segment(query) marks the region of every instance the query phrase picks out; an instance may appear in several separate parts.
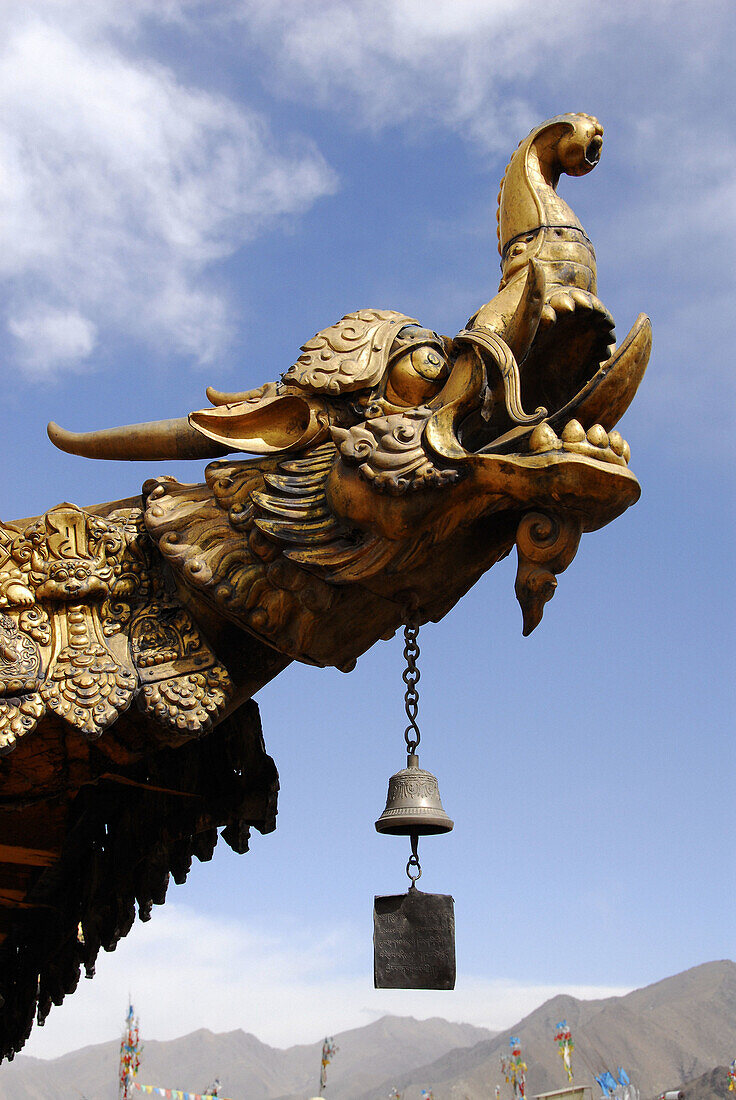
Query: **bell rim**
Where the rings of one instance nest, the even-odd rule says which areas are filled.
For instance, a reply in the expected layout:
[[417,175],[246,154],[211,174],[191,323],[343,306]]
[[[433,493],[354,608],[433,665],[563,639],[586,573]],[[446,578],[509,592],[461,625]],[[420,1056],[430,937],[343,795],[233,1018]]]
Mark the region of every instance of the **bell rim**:
[[388,827],[380,825],[380,819],[374,824],[377,832],[387,835],[404,836],[418,835],[420,836],[437,835],[448,833],[454,829],[454,822],[448,818],[446,822],[432,822],[417,823],[411,826],[397,824],[393,826],[389,824]]
[[[395,835],[435,835],[453,830],[454,822],[441,808],[431,807],[414,807],[409,815],[405,808],[386,809],[374,823],[377,832]],[[411,824],[406,820],[411,817]]]

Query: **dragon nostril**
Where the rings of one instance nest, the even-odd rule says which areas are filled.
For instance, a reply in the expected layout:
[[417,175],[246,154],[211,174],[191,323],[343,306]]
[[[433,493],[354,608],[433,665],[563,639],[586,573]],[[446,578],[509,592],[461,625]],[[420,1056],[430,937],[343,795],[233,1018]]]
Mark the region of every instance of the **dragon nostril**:
[[586,162],[592,165],[597,164],[600,157],[602,142],[600,137],[596,135],[589,143],[585,151],[585,158]]

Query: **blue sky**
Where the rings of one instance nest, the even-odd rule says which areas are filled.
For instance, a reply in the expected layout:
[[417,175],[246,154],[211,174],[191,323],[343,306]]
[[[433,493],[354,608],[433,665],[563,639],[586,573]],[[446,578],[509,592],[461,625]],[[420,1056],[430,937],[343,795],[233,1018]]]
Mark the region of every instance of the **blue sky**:
[[349,310],[371,306],[400,310],[450,335],[496,290],[495,200],[507,157],[535,123],[569,109],[593,113],[607,128],[601,164],[592,175],[561,187],[597,247],[600,296],[616,318],[620,340],[641,309],[653,317],[654,350],[647,377],[622,426],[643,491],[641,501],[610,528],[585,537],[537,631],[525,640],[513,591],[514,561],[497,565],[443,621],[421,630],[423,764],[436,772],[455,832],[423,843],[424,888],[456,896],[459,988],[453,993],[378,993],[372,989],[372,895],[403,890],[404,843],[374,833],[390,774],[403,764],[400,640],[378,644],[349,675],[294,665],[259,695],[267,744],[282,776],[279,826],[241,858],[223,848],[123,943],[31,1039],[26,1051],[45,1057],[117,1035],[130,988],[149,1038],[166,1038],[199,1027],[250,1030],[276,1046],[311,1040],[390,1012],[442,1016],[502,1028],[557,991],[588,995],[624,991],[710,959],[733,956],[733,478],[733,328],[736,149],[733,114],[736,12],[729,2],[528,3],[523,0],[228,0],[30,0],[5,0],[0,10],[0,331],[5,519],[34,514],[66,498],[82,505],[132,494],[154,472],[199,480],[199,464],[97,464],[55,452],[44,436],[49,418],[76,429],[181,415],[205,405],[204,388],[244,389],[275,378],[293,362],[302,342]]

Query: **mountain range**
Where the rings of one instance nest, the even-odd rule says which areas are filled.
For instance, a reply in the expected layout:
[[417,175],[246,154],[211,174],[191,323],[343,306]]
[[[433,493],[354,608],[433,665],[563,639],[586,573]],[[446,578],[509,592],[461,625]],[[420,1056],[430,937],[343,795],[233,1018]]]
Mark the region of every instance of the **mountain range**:
[[[527,1097],[568,1086],[553,1037],[555,1025],[564,1018],[571,1027],[575,1048],[572,1058],[576,1084],[591,1085],[593,1098],[601,1094],[593,1075],[623,1066],[644,1100],[687,1085],[686,1100],[723,1100],[728,1065],[736,1055],[736,964],[729,960],[707,963],[620,997],[586,1001],[563,995],[553,997],[508,1030],[498,1034],[466,1024],[388,1016],[366,1026],[334,1035],[339,1049],[329,1069],[326,1100],[386,1100],[395,1087],[404,1100],[419,1100],[422,1089],[431,1089],[435,1100],[490,1100],[500,1084],[502,1100],[511,1100],[511,1087],[500,1074],[500,1056],[508,1051],[510,1035],[519,1036],[527,1067]],[[189,1091],[201,1091],[218,1075],[226,1096],[236,1100],[304,1100],[317,1094],[321,1043],[274,1049],[241,1030],[216,1035],[203,1028],[187,1036],[166,1042],[146,1041],[138,1080],[148,1084]],[[119,1042],[91,1046],[50,1061],[21,1056],[0,1068],[0,1100],[115,1099]]]
[[[499,1071],[500,1056],[508,1051],[509,1036],[519,1036],[528,1070],[526,1095],[530,1096],[568,1086],[553,1038],[555,1025],[564,1018],[570,1025],[575,1046],[573,1064],[576,1085],[591,1085],[593,1098],[601,1095],[593,1077],[607,1068],[614,1072],[622,1065],[644,1100],[678,1088],[736,1057],[736,963],[726,960],[702,965],[620,997],[586,1001],[563,995],[550,999],[510,1029],[465,1050],[457,1050],[441,1056],[432,1063],[389,1082],[388,1076],[377,1088],[351,1094],[350,1100],[384,1100],[394,1086],[402,1093],[402,1100],[418,1100],[422,1088],[432,1088],[435,1100],[485,1100],[493,1095],[496,1083],[502,1083],[502,1098],[510,1097],[510,1086],[504,1083]],[[698,1095],[696,1100],[716,1100],[718,1091]]]
[[[321,1042],[277,1050],[241,1030],[218,1034],[204,1029],[171,1041],[145,1040],[138,1081],[172,1089],[200,1092],[217,1076],[222,1080],[224,1096],[237,1100],[303,1100],[318,1093]],[[354,1096],[378,1084],[384,1075],[407,1073],[448,1052],[469,1047],[494,1036],[488,1030],[438,1019],[418,1020],[388,1016],[358,1029],[349,1030],[335,1036],[339,1051],[329,1069],[329,1100]],[[0,1100],[57,1100],[61,1097],[92,1100],[116,1100],[119,1040],[87,1047],[49,1061],[21,1056],[0,1068]]]

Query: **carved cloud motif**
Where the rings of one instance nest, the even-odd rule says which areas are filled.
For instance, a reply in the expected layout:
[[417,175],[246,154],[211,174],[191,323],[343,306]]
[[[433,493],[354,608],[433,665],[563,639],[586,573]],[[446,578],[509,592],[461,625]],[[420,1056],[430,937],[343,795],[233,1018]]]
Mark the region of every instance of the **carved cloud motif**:
[[372,387],[383,375],[394,336],[404,325],[417,324],[416,320],[398,312],[387,310],[367,309],[348,314],[335,324],[317,334],[302,346],[302,354],[295,363],[283,376],[283,381],[314,392],[334,395]]

